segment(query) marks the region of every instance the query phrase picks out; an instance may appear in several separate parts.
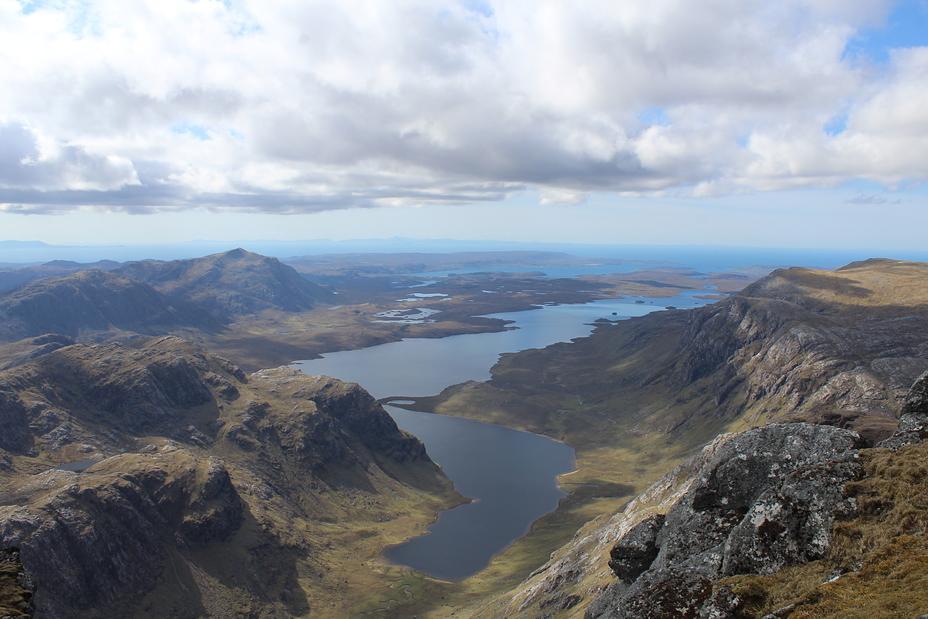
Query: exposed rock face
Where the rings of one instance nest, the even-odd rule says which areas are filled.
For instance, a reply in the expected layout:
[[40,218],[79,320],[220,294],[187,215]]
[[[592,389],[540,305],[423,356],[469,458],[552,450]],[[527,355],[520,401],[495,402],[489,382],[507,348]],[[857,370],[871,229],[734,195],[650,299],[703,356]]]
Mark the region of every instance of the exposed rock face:
[[[717,613],[725,601],[712,596],[714,583],[722,577],[740,574],[770,574],[786,566],[821,558],[828,549],[834,522],[853,513],[854,503],[842,495],[842,486],[862,475],[856,452],[863,442],[855,432],[829,426],[798,423],[769,425],[737,434],[723,435],[641,495],[620,514],[579,536],[525,582],[506,606],[488,605],[476,610],[473,617],[541,618],[554,616],[546,611],[570,598],[587,618],[632,619],[694,618],[706,616],[711,606]],[[608,560],[609,574],[602,572]],[[719,619],[735,616],[711,615]]]
[[183,328],[193,328],[208,331],[221,330],[221,324],[207,312],[180,299],[172,299],[159,293],[149,285],[110,273],[97,270],[88,270],[66,276],[40,280],[0,293],[0,340],[11,341],[53,333],[81,339],[103,338],[110,331],[125,331],[148,335],[163,334]]
[[128,263],[117,270],[121,275],[150,284],[163,293],[191,301],[221,316],[249,314],[268,309],[296,312],[309,310],[321,300],[329,300],[332,296],[328,290],[303,278],[296,270],[275,259],[239,249],[195,259],[164,262],[147,261]]
[[[801,424],[775,424],[749,431],[727,439],[697,474],[697,479],[682,499],[671,508],[654,542],[659,549],[652,564],[628,586],[623,582],[608,589],[590,608],[586,616],[616,619],[655,617],[698,617],[701,608],[711,594],[713,582],[722,576],[751,573],[765,575],[787,566],[823,557],[828,548],[833,520],[850,515],[854,506],[841,496],[843,485],[861,474],[855,459],[860,440],[856,433],[836,428]],[[619,549],[638,542],[640,524],[617,542]]]
[[666,520],[664,514],[657,514],[644,520],[634,527],[618,542],[611,548],[609,566],[615,575],[626,584],[630,584],[652,565],[659,552],[658,537]]
[[39,598],[41,614],[50,617],[67,617],[94,609],[108,609],[112,616],[126,616],[142,594],[150,589],[170,558],[168,548],[182,543],[201,548],[227,540],[242,526],[245,509],[223,464],[216,460],[202,460],[185,451],[176,449],[157,454],[115,456],[93,467],[93,472],[82,473],[54,470],[43,473],[11,489],[14,496],[29,496],[27,505],[0,507],[0,539],[18,545],[30,558],[30,569],[38,581],[45,584]]
[[879,441],[891,432],[903,398],[914,379],[928,367],[928,319],[920,298],[909,297],[909,287],[917,286],[928,270],[924,264],[874,260],[849,265],[833,273],[797,268],[775,271],[728,300],[689,313],[678,343],[679,360],[665,370],[676,388],[709,393],[719,416],[746,413],[753,423],[780,420],[807,420],[854,428],[869,438]]
[[906,398],[900,417],[897,431],[890,437],[878,444],[879,447],[897,449],[903,445],[919,443],[928,437],[928,371],[915,381]]
[[[41,585],[35,598],[39,616],[51,618],[91,617],[310,616],[339,597],[349,585],[344,575],[330,576],[329,561],[346,562],[360,531],[407,515],[396,507],[424,500],[426,492],[442,493],[447,503],[451,486],[417,439],[399,429],[383,408],[358,386],[281,367],[247,376],[232,364],[174,336],[124,344],[68,345],[0,375],[0,544],[21,547],[24,564]],[[59,463],[98,460],[80,473],[50,469]]]

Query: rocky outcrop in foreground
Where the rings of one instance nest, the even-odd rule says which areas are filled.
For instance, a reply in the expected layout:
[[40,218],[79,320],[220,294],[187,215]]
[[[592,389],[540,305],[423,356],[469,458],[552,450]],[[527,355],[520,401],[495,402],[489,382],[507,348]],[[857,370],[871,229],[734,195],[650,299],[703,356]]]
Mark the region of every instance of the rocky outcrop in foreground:
[[831,426],[802,423],[774,424],[735,434],[722,435],[636,498],[620,513],[590,524],[515,590],[477,609],[472,617],[624,619],[742,619],[768,617],[851,617],[880,616],[917,617],[928,605],[922,536],[928,531],[928,493],[923,439],[928,435],[928,372],[915,381],[906,398],[898,431],[876,449],[863,449],[864,442],[855,432]]
[[[833,427],[798,423],[769,425],[742,433],[720,436],[696,456],[667,475],[608,522],[577,538],[526,581],[505,609],[485,608],[473,616],[552,618],[559,612],[585,606],[587,618],[623,619],[708,617],[709,608],[725,603],[713,597],[713,584],[724,576],[749,573],[767,574],[786,566],[820,558],[827,551],[833,522],[853,512],[853,503],[842,496],[842,486],[862,474],[856,456],[862,440],[855,432]],[[603,571],[607,560],[610,573]],[[728,615],[710,615],[717,619]]]
[[[598,596],[587,610],[587,618],[630,619],[649,617],[729,617],[723,611],[732,610],[731,600],[713,596],[713,583],[722,577],[743,574],[769,575],[784,567],[822,558],[830,546],[832,523],[853,513],[854,504],[842,496],[842,487],[862,474],[856,453],[861,441],[856,433],[838,428],[803,424],[774,424],[721,439],[708,447],[690,488],[664,516],[653,516],[634,526],[612,546],[610,566],[619,579]],[[643,546],[653,548],[648,565],[637,550]]]

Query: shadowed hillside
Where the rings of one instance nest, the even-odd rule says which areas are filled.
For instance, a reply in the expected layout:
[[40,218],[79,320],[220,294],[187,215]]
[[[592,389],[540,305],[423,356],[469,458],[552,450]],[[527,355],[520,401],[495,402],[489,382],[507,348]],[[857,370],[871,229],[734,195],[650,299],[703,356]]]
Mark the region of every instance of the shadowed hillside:
[[[368,566],[386,545],[422,531],[438,510],[456,500],[449,483],[416,438],[399,429],[386,412],[361,387],[280,367],[247,376],[229,362],[173,336],[125,345],[68,345],[0,374],[0,547],[15,546],[39,587],[35,600],[39,617],[342,616],[378,586],[380,575]],[[81,461],[75,472],[51,467]]]
[[105,271],[110,271],[119,267],[121,263],[109,260],[103,260],[92,263],[80,263],[62,260],[55,260],[44,264],[0,271],[0,289],[11,288],[22,285],[41,278],[65,276],[80,271],[94,269]]
[[211,332],[221,331],[222,325],[206,311],[181,299],[171,298],[161,294],[150,286],[109,272],[86,270],[62,277],[43,279],[0,293],[0,340],[11,341],[53,333],[84,339],[98,339],[134,333],[148,335],[162,334],[183,329],[194,329]]

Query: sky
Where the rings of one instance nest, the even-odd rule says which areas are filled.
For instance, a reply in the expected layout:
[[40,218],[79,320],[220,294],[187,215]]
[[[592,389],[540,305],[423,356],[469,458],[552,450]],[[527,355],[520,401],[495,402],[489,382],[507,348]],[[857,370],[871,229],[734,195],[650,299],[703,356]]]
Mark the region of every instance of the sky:
[[0,0],[0,240],[37,240],[57,244],[173,243],[196,239],[435,238],[614,244],[696,244],[777,247],[925,249],[928,205],[928,0],[325,0]]

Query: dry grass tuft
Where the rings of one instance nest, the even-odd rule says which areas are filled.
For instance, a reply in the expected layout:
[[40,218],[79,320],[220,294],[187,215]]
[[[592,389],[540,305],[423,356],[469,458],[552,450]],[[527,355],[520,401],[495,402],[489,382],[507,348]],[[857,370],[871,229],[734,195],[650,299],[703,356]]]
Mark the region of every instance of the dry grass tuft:
[[868,477],[847,485],[844,491],[858,501],[858,516],[852,520],[836,524],[831,549],[827,558],[806,565],[787,568],[770,577],[742,576],[727,579],[720,584],[731,588],[745,603],[738,617],[757,619],[793,605],[794,609],[779,615],[793,619],[847,619],[900,618],[913,619],[928,612],[928,476],[928,444],[906,446],[895,452],[883,448],[860,452]]

